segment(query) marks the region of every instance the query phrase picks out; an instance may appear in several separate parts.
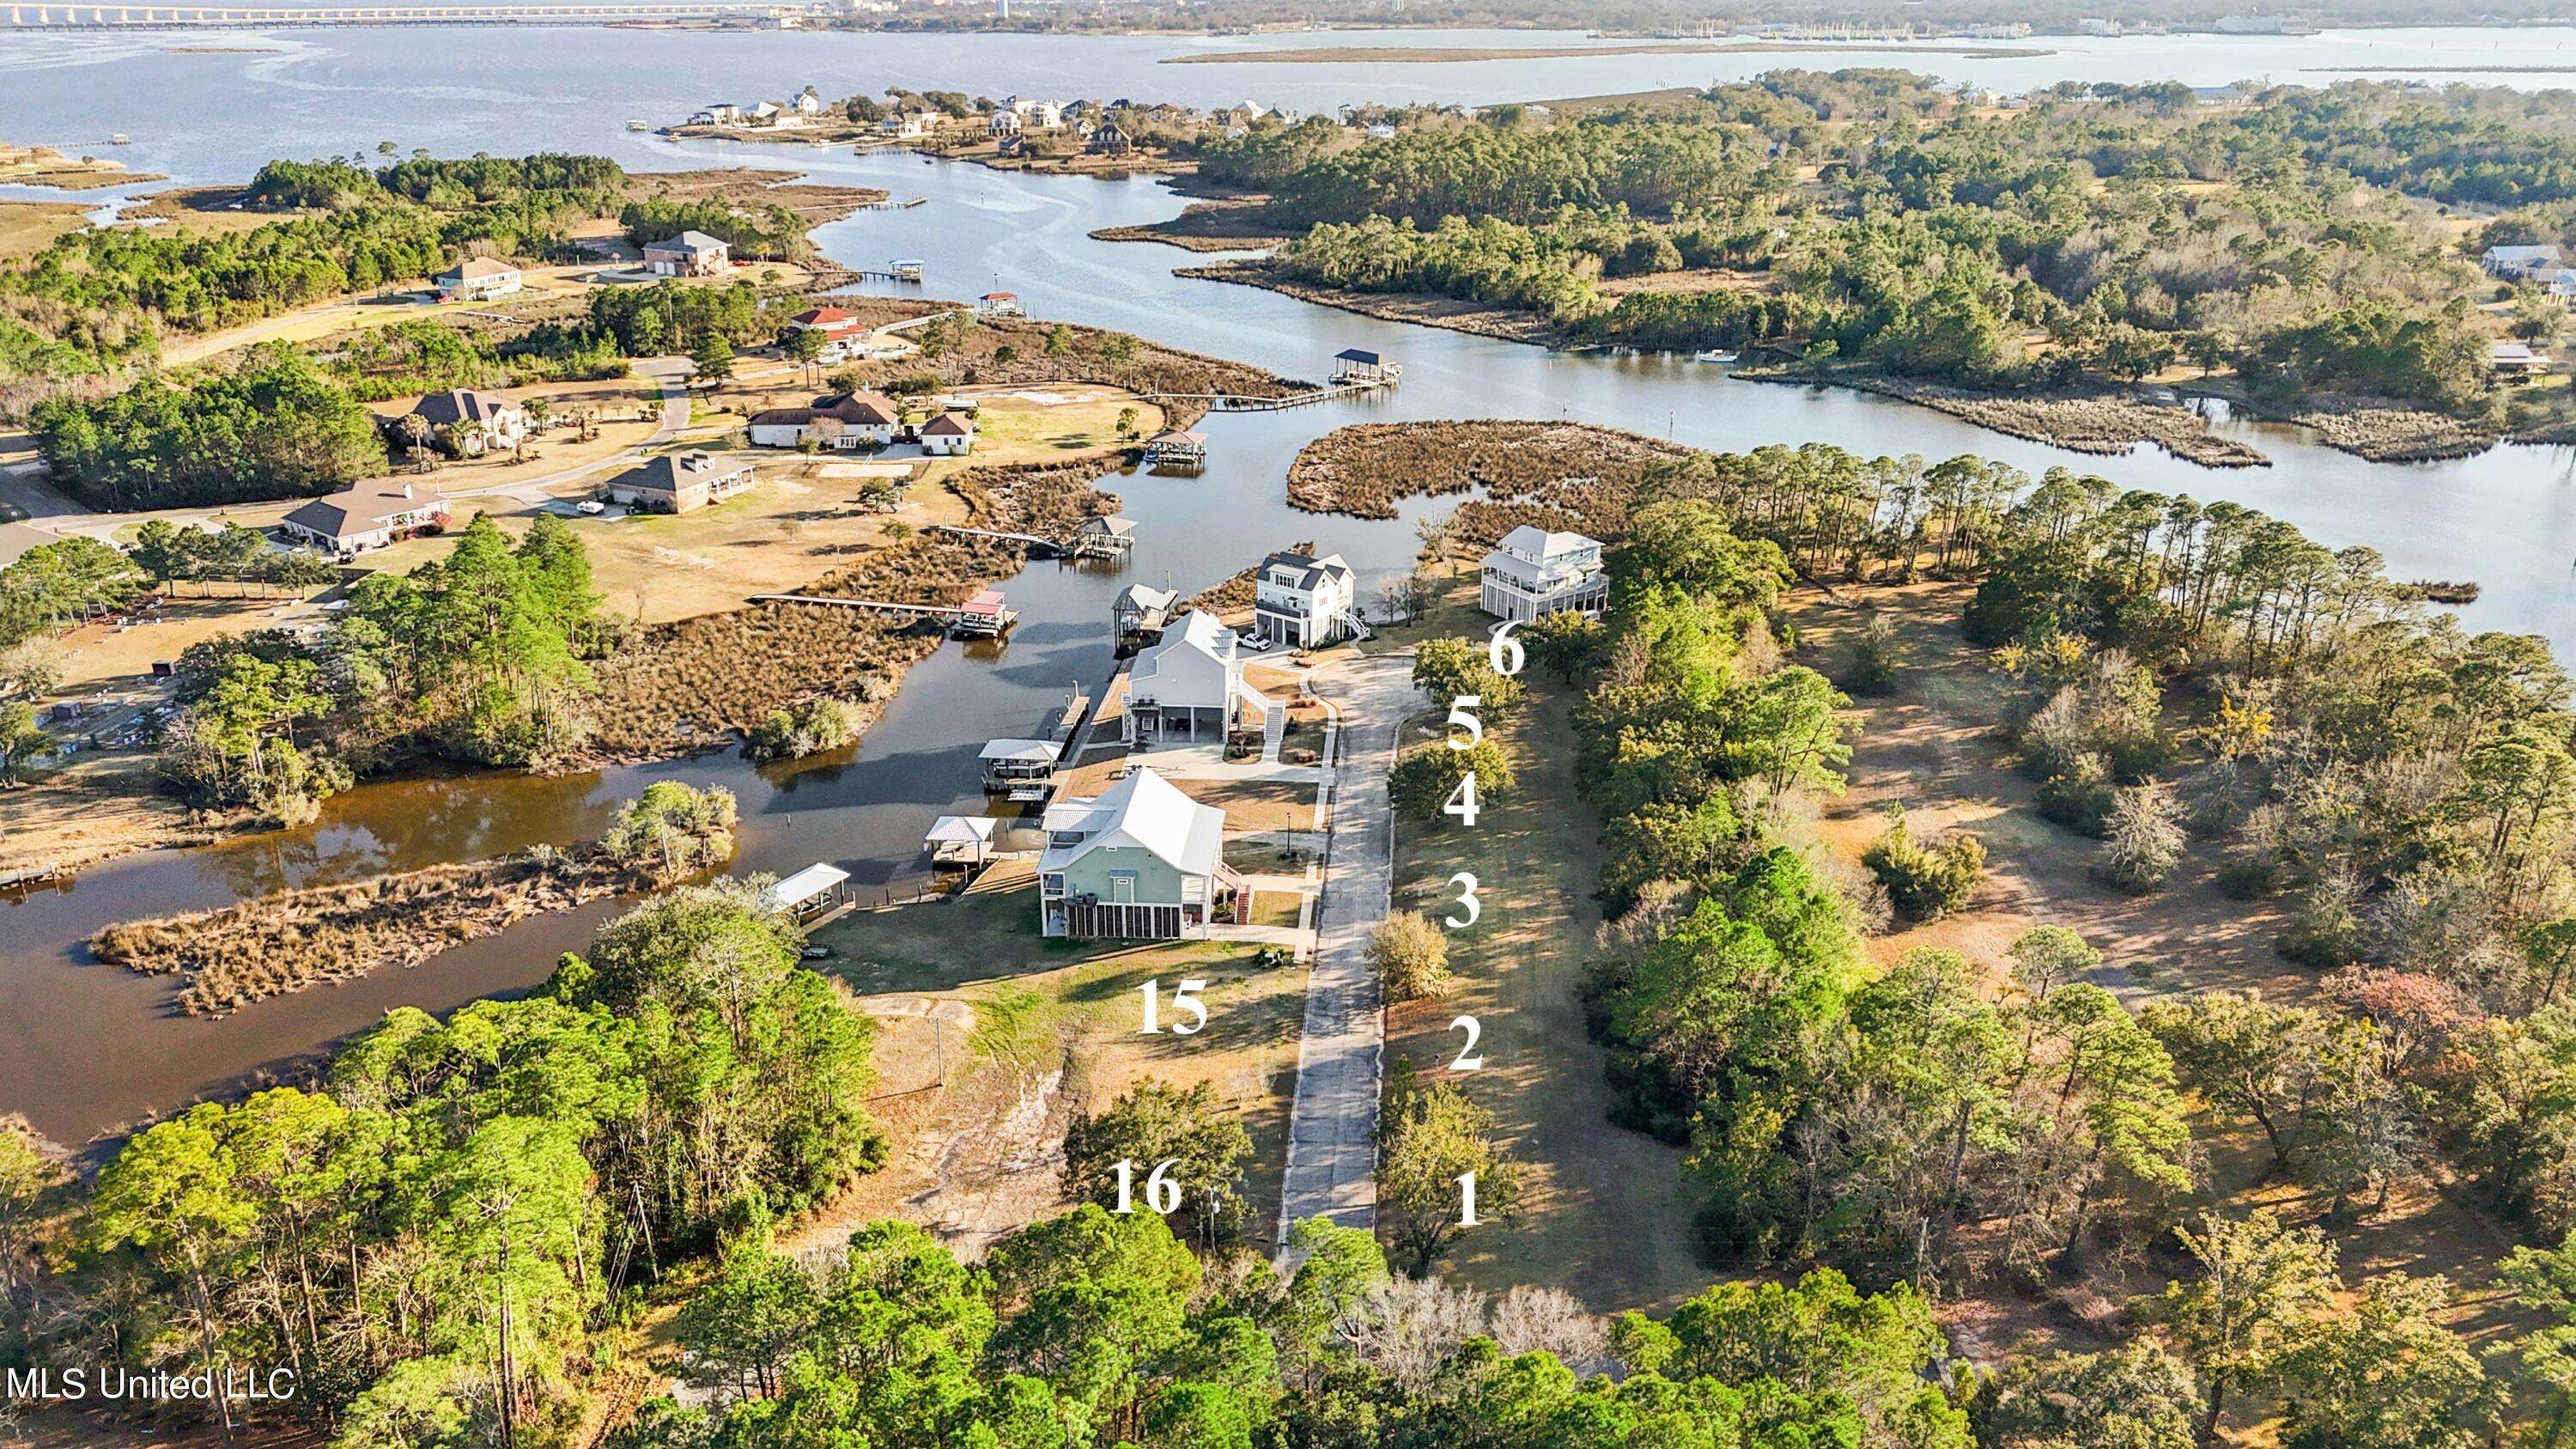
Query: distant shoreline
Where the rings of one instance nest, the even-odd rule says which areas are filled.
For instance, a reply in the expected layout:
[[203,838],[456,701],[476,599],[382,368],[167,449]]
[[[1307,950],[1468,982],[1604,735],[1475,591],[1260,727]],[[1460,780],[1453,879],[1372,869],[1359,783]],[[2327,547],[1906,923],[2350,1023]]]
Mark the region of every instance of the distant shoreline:
[[1599,46],[1499,47],[1336,47],[1204,53],[1165,58],[1161,64],[1258,64],[1435,63],[1600,56],[1795,53],[1839,53],[1881,51],[1955,55],[1979,59],[2045,57],[2056,51],[2023,47],[1952,45],[1919,45],[1900,42],[1746,42],[1677,42]]

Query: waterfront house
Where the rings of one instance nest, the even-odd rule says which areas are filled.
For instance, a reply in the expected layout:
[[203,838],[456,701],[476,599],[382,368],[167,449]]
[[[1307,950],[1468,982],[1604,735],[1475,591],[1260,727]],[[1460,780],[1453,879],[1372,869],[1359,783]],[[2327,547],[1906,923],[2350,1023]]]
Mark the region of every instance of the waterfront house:
[[1092,155],[1120,156],[1128,154],[1134,147],[1126,128],[1112,121],[1098,126],[1091,134],[1086,144],[1087,151]]
[[995,137],[1015,136],[1021,132],[1023,123],[1021,115],[1009,109],[997,109],[988,118],[987,125],[989,134]]
[[1283,551],[1267,556],[1256,575],[1255,634],[1283,645],[1309,647],[1330,643],[1357,631],[1354,622],[1357,582],[1355,573],[1337,553],[1318,557]]
[[756,104],[749,113],[748,118],[753,125],[764,127],[785,127],[799,124],[801,119],[795,111],[776,101],[765,100]]
[[1193,610],[1168,630],[1161,642],[1141,653],[1130,672],[1128,694],[1122,718],[1125,741],[1132,746],[1222,743],[1231,727],[1258,718],[1266,724],[1268,713],[1281,707],[1245,683],[1245,656],[1235,633],[1207,610]]
[[1139,766],[1096,798],[1052,806],[1043,817],[1047,840],[1039,862],[1042,933],[1048,937],[1163,939],[1206,936],[1211,924],[1246,920],[1252,891],[1241,875],[1223,862],[1224,811],[1196,802],[1149,767]]
[[1014,318],[1026,315],[1015,292],[996,291],[981,295],[975,306],[976,315],[985,318]]
[[786,325],[789,330],[817,332],[828,341],[838,341],[864,328],[860,318],[837,307],[824,306],[807,310],[792,317]]
[[925,113],[917,111],[898,111],[882,118],[877,125],[880,135],[895,139],[910,139],[919,137],[926,133],[928,125]]
[[734,496],[752,483],[751,465],[699,451],[660,455],[611,479],[606,488],[611,500],[645,512],[684,514]]
[[1058,103],[1050,100],[1020,102],[1018,108],[1025,126],[1032,129],[1045,130],[1059,129],[1064,124],[1064,107]]
[[812,85],[808,83],[790,103],[800,115],[811,117],[820,115],[824,109],[825,103]]
[[810,438],[823,448],[838,450],[885,446],[893,442],[900,423],[900,408],[892,399],[870,392],[825,395],[807,406],[764,410],[751,416],[748,425],[749,442],[758,447],[799,447]]
[[657,276],[708,276],[722,274],[730,268],[729,243],[696,230],[687,230],[671,238],[645,245],[643,249],[644,270]]
[[1024,157],[1027,153],[1026,138],[1018,133],[1002,136],[997,147],[997,156],[1006,159]]
[[1602,564],[1602,543],[1578,533],[1546,530],[1526,525],[1512,529],[1482,561],[1480,608],[1502,619],[1526,623],[1557,613],[1576,612],[1596,618],[1606,606],[1608,583]]
[[1112,603],[1113,635],[1122,645],[1138,635],[1159,634],[1168,623],[1180,597],[1177,589],[1159,588],[1143,584],[1131,584],[1120,593]]
[[2559,264],[2561,260],[2561,249],[2553,244],[2535,245],[2502,245],[2489,247],[2480,255],[2480,265],[2491,275],[2504,280],[2523,280]]
[[925,454],[944,456],[964,455],[971,452],[976,438],[976,423],[972,417],[962,412],[950,411],[941,414],[920,426],[917,437]]
[[463,300],[483,300],[519,292],[523,286],[522,270],[506,262],[488,257],[465,258],[455,267],[439,275],[435,280],[438,290],[448,298]]
[[407,439],[400,417],[419,416],[428,425],[429,436],[443,448],[465,458],[515,447],[527,434],[525,410],[497,394],[457,389],[424,395],[393,421],[389,429],[397,439]]
[[286,515],[281,524],[286,534],[343,556],[419,534],[442,532],[451,519],[445,499],[415,492],[412,483],[378,479],[362,481],[336,493],[310,500]]
[[690,117],[689,124],[698,125],[724,125],[733,123],[741,119],[742,112],[739,106],[730,102],[717,102],[709,105]]

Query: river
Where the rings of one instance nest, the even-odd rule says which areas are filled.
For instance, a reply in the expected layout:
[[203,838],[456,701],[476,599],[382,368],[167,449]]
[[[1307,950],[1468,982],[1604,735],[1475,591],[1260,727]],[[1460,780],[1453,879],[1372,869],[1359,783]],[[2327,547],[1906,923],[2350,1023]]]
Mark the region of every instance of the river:
[[[443,150],[601,149],[643,169],[734,163],[790,168],[929,199],[918,208],[862,213],[816,232],[825,252],[852,265],[926,257],[932,296],[1014,289],[1033,315],[1120,329],[1172,345],[1316,376],[1341,347],[1370,347],[1406,365],[1400,388],[1359,402],[1210,419],[1211,464],[1202,478],[1110,477],[1141,537],[1123,570],[1036,563],[1006,587],[1024,617],[1006,647],[943,650],[914,670],[884,718],[853,751],[792,767],[757,769],[728,754],[551,780],[496,776],[375,783],[334,800],[314,826],[204,848],[145,853],[0,905],[0,1107],[71,1143],[256,1079],[405,1003],[440,1012],[481,995],[528,989],[613,906],[533,921],[415,968],[257,1004],[220,1021],[180,1016],[169,984],[89,962],[79,943],[101,925],[136,915],[213,906],[249,893],[478,856],[595,832],[611,804],[660,777],[726,784],[743,800],[741,870],[782,871],[831,859],[871,888],[903,887],[919,869],[919,835],[936,814],[981,808],[973,757],[984,738],[1025,731],[1051,699],[1108,671],[1108,599],[1135,579],[1197,590],[1281,544],[1317,537],[1376,581],[1409,565],[1419,503],[1385,524],[1296,514],[1281,499],[1287,462],[1315,434],[1353,420],[1488,417],[1575,417],[1721,449],[1825,440],[1864,454],[1988,454],[2035,473],[2062,464],[2136,486],[2239,501],[2289,519],[2327,544],[2380,547],[2397,577],[2475,578],[2487,592],[2465,621],[2576,642],[2576,498],[2566,449],[2503,449],[2456,463],[2370,465],[2275,426],[2222,423],[2276,459],[2273,469],[2210,472],[2151,451],[2105,460],[2008,439],[1926,411],[1858,394],[1731,382],[1717,368],[1673,358],[1579,355],[1358,317],[1254,289],[1173,277],[1199,258],[1162,246],[1093,242],[1091,229],[1166,218],[1179,203],[1157,182],[1034,177],[897,155],[675,142],[625,133],[623,114],[664,119],[708,88],[645,65],[627,90],[628,46],[883,41],[884,67],[840,66],[844,90],[886,83],[1093,93],[1125,83],[1135,94],[1283,94],[1242,72],[1321,73],[1295,83],[1347,95],[1377,70],[1429,85],[1469,66],[1178,66],[1131,73],[1093,63],[1207,42],[928,36],[689,37],[618,31],[511,32],[490,73],[443,58],[476,32],[438,31],[439,47],[403,55],[401,82],[378,89],[363,29],[280,40],[229,35],[214,44],[284,46],[273,56],[132,56],[150,75],[216,61],[233,82],[267,68],[222,115],[197,109],[175,79],[165,107],[85,88],[81,123],[133,131],[137,161],[187,179],[237,179],[266,154],[305,154],[378,134]],[[0,105],[0,137],[55,138],[56,78],[43,71]],[[577,38],[620,70],[616,96],[557,51]],[[553,69],[545,105],[524,105],[529,67]],[[334,130],[288,140],[314,105],[328,107]],[[1515,95],[1608,89],[1514,78]],[[0,70],[17,48],[79,41],[0,39]],[[1469,43],[1409,32],[1407,43]],[[966,66],[987,40],[992,63]]]

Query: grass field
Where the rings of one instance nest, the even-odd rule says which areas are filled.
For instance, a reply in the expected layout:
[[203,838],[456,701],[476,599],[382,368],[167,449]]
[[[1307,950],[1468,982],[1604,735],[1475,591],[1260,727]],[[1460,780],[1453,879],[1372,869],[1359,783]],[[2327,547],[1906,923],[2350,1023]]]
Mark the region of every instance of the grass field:
[[[1272,1233],[1308,974],[1302,966],[1263,969],[1254,964],[1259,947],[1225,943],[1048,941],[1039,935],[1032,890],[1021,888],[846,917],[817,931],[812,939],[837,950],[831,971],[863,999],[914,996],[970,1002],[979,1021],[972,1043],[951,1039],[951,1076],[1024,1076],[1064,1066],[1068,1107],[1097,1109],[1141,1080],[1184,1086],[1206,1081],[1243,1117],[1255,1149],[1244,1190],[1258,1217],[1255,1241]],[[1140,1035],[1141,985],[1158,978],[1167,992],[1182,979],[1204,979],[1208,1025],[1195,1035]],[[1062,1113],[1016,1146],[1023,1155],[1050,1160],[1061,1152]],[[992,1093],[958,1092],[961,1106],[991,1102]],[[1056,1205],[1052,1199],[1018,1208],[1041,1213]]]
[[1530,1184],[1518,1219],[1468,1232],[1441,1268],[1445,1276],[1494,1292],[1522,1282],[1564,1288],[1598,1311],[1667,1308],[1716,1277],[1695,1260],[1679,1151],[1611,1124],[1602,1050],[1585,1032],[1577,990],[1598,917],[1591,894],[1597,860],[1593,814],[1576,793],[1567,698],[1532,690],[1536,703],[1496,732],[1514,761],[1519,788],[1510,798],[1486,804],[1475,827],[1397,822],[1395,905],[1437,916],[1456,911],[1455,872],[1476,874],[1483,910],[1477,926],[1448,933],[1457,991],[1445,1000],[1400,1005],[1389,1010],[1389,1046],[1428,1077],[1443,1076],[1465,1038],[1448,1024],[1460,1013],[1476,1016],[1485,1068],[1457,1079],[1498,1118],[1505,1142],[1526,1167]]

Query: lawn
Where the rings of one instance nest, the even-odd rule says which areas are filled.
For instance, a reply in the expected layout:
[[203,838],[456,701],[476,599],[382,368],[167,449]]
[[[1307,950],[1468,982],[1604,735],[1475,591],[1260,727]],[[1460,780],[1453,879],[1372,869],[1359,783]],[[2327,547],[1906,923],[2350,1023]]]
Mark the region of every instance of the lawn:
[[[1455,872],[1475,873],[1483,910],[1477,926],[1448,933],[1457,991],[1445,1000],[1404,1004],[1389,1010],[1389,1046],[1428,1077],[1444,1076],[1464,1037],[1448,1025],[1460,1013],[1478,1018],[1485,1067],[1458,1080],[1497,1117],[1506,1145],[1527,1167],[1529,1187],[1519,1218],[1467,1233],[1442,1266],[1446,1276],[1493,1292],[1524,1282],[1567,1289],[1598,1311],[1668,1308],[1717,1276],[1696,1261],[1678,1150],[1609,1124],[1603,1050],[1586,1035],[1578,992],[1598,916],[1591,894],[1597,861],[1592,814],[1576,792],[1567,699],[1531,680],[1535,704],[1493,731],[1513,757],[1519,789],[1485,805],[1475,828],[1399,820],[1394,878],[1396,905],[1438,916],[1456,911]],[[1419,739],[1429,716],[1408,728]]]
[[[1250,1236],[1262,1242],[1273,1229],[1306,990],[1304,967],[1260,968],[1254,962],[1261,947],[1228,943],[1049,941],[1038,934],[1034,896],[1023,888],[845,917],[814,932],[813,940],[839,953],[826,966],[865,1002],[890,996],[965,1000],[978,1012],[972,1042],[949,1044],[961,1054],[955,1072],[1064,1068],[1072,1104],[1097,1109],[1142,1080],[1183,1086],[1208,1081],[1244,1119],[1255,1149],[1244,1190],[1259,1219]],[[1159,978],[1167,993],[1182,979],[1205,979],[1208,1025],[1195,1035],[1140,1035],[1141,985]],[[1061,1148],[1060,1123],[1028,1148],[1048,1155]]]

